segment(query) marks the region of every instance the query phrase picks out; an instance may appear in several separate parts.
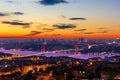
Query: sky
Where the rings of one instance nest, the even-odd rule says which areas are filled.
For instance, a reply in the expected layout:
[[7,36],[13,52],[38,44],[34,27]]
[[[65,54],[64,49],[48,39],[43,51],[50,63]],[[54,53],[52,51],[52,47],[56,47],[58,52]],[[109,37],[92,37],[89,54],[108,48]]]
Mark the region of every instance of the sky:
[[0,0],[0,38],[80,38],[82,37],[96,39],[111,39],[120,38],[120,12],[120,0]]

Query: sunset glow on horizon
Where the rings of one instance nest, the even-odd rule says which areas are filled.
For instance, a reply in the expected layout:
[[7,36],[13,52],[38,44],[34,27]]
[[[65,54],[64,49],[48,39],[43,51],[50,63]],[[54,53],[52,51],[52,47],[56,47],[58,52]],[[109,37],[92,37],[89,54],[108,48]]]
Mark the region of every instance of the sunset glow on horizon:
[[0,38],[81,38],[81,37],[97,39],[109,39],[120,38],[120,14],[120,9],[119,11],[120,5],[120,1],[118,0],[23,0],[0,0]]

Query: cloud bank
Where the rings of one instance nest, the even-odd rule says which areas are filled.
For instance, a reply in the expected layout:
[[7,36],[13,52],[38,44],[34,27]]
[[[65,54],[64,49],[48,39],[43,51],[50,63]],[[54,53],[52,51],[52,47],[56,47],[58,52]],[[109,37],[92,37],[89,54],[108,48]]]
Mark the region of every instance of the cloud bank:
[[39,34],[43,32],[37,31],[31,31],[30,34],[24,35],[27,36],[34,36]]
[[69,18],[69,20],[88,20],[85,18]]
[[25,27],[23,28],[28,27],[33,23],[27,23],[20,21],[2,21],[3,24],[6,24],[19,26],[23,26]]
[[46,6],[54,5],[62,3],[69,3],[67,1],[63,0],[41,0],[37,3],[39,3],[43,5],[48,5]]
[[52,26],[55,27],[58,29],[67,29],[72,28],[76,28],[76,25],[72,24],[56,24]]

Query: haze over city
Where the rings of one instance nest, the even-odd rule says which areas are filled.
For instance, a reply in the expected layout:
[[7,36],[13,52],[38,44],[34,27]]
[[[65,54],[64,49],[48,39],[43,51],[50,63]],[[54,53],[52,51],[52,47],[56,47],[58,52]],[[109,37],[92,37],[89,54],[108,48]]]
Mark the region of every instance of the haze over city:
[[119,0],[23,0],[25,1],[19,0],[0,0],[0,37],[3,38],[78,38],[82,37],[94,39],[109,39],[120,38],[120,32],[119,34],[120,26],[120,22],[119,24],[120,18],[120,9],[119,11],[120,4],[119,6],[120,2]]

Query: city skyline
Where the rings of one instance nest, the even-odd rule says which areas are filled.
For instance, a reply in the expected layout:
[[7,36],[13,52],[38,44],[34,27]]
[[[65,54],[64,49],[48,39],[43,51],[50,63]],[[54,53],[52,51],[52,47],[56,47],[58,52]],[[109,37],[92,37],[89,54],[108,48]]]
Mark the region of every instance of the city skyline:
[[120,1],[116,0],[27,0],[23,1],[19,0],[0,0],[0,29],[0,38],[79,38],[81,37],[99,39],[97,38],[106,39],[120,38],[120,32],[119,34],[120,24],[119,22],[120,18],[120,11],[119,9],[120,5]]

